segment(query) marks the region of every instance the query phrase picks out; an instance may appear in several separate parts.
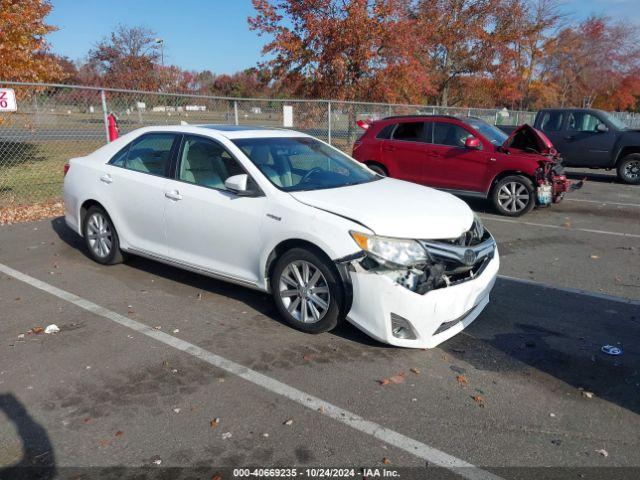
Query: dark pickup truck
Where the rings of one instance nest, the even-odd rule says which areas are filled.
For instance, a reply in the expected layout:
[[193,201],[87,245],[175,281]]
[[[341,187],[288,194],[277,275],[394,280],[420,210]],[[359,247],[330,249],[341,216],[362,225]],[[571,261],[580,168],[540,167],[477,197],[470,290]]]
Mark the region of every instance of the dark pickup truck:
[[538,112],[533,126],[537,129],[543,131],[563,158],[565,166],[611,169],[616,169],[618,177],[622,182],[633,184],[640,184],[640,131],[631,129],[615,118],[603,111],[592,109],[543,109]]

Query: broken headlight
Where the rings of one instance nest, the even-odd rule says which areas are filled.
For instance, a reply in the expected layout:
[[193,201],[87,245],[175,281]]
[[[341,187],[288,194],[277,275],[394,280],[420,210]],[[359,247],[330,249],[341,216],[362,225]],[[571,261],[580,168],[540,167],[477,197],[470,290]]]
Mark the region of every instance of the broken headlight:
[[383,263],[389,263],[403,267],[408,267],[427,262],[427,254],[425,250],[417,241],[406,239],[401,239],[371,235],[351,230],[350,234],[357,244],[365,251],[371,254]]

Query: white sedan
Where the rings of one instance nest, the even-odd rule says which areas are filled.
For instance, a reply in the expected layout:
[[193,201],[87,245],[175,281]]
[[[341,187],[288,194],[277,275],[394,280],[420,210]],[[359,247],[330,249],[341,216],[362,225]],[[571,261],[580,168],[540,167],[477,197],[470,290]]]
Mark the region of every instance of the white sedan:
[[84,238],[89,255],[100,264],[117,264],[128,254],[142,256],[272,294],[278,311],[291,326],[309,333],[328,332],[345,319],[381,342],[407,347],[431,348],[459,332],[475,319],[487,304],[500,265],[495,241],[465,203],[454,196],[422,186],[380,176],[328,144],[296,131],[220,125],[183,126],[142,127],[84,157],[71,159],[65,169],[64,191],[66,223]]

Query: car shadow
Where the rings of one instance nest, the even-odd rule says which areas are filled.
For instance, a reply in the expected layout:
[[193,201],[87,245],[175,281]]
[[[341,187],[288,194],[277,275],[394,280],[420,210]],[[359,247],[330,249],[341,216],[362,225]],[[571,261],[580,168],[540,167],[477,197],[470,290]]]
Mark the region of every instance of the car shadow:
[[619,183],[624,184],[618,180],[615,172],[611,173],[603,173],[602,171],[596,172],[573,171],[566,168],[565,173],[567,177],[572,180],[582,180],[584,179],[589,182],[594,182],[614,184]]
[[[533,377],[539,382],[548,383],[549,389],[555,390],[570,387],[566,390],[575,392],[581,389],[636,413],[640,413],[640,318],[637,305],[621,303],[577,293],[564,292],[499,278],[494,289],[490,304],[480,317],[463,333],[442,344],[440,348],[455,358],[469,364],[478,370],[517,373]],[[622,346],[623,355],[611,356],[601,352],[601,347],[607,344]],[[565,387],[559,386],[558,381],[564,382]]]
[[20,461],[9,466],[0,466],[0,479],[23,480],[47,480],[55,478],[57,473],[54,450],[45,428],[32,418],[25,407],[12,393],[0,394],[0,410],[14,426],[22,445],[23,455]]
[[[277,311],[269,294],[239,286],[203,275],[185,270],[142,257],[130,255],[126,262],[127,266],[164,279],[178,282],[208,293],[224,296],[243,303],[248,307],[265,316],[281,324],[291,328],[282,318]],[[363,345],[384,348],[390,347],[371,338],[346,321],[329,333],[331,334]],[[51,220],[51,227],[61,240],[71,247],[82,252],[89,260],[90,258],[81,237],[67,227],[63,217],[58,217]]]
[[[582,388],[634,412],[640,413],[640,335],[640,317],[637,306],[579,294],[559,291],[500,278],[497,282],[489,306],[465,331],[440,345],[441,350],[479,370],[518,373],[533,375],[540,381],[543,373],[576,389]],[[206,292],[227,297],[243,303],[255,311],[290,328],[279,316],[269,295],[139,257],[131,257],[126,265],[155,276],[182,283]],[[387,345],[372,339],[352,325],[345,322],[328,334],[371,348],[383,350],[396,349],[399,355],[411,356],[411,351]],[[65,226],[63,219],[54,219],[51,224],[60,238],[74,248],[85,249],[82,240]],[[624,340],[624,354],[619,357],[611,357],[599,352],[603,344],[615,344]],[[557,385],[550,385],[550,389],[558,389]]]

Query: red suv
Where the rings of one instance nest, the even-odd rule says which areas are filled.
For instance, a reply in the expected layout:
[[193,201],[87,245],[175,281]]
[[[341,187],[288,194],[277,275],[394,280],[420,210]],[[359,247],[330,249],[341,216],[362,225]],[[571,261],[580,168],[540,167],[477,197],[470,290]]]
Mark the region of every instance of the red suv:
[[457,194],[490,199],[497,210],[503,215],[518,216],[530,211],[534,206],[560,202],[570,185],[563,172],[560,158],[547,137],[541,132],[527,125],[521,126],[509,136],[496,127],[478,118],[470,117],[461,118],[449,116],[417,116],[391,117],[369,123],[358,122],[366,131],[353,147],[353,157],[367,165],[379,174],[431,186]]

